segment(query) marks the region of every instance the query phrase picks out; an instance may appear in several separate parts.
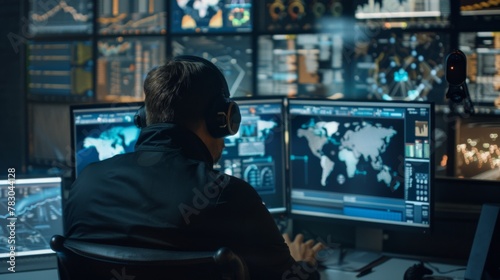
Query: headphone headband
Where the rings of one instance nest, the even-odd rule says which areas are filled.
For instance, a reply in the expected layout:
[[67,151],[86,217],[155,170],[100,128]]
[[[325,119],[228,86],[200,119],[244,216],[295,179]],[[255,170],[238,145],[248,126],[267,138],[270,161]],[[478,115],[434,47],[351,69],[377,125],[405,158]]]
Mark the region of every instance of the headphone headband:
[[[182,55],[173,58],[173,61],[199,62],[213,71],[219,79],[221,85],[220,94],[215,94],[212,106],[210,106],[205,118],[208,130],[211,135],[216,138],[221,138],[230,135],[236,134],[239,129],[241,118],[239,107],[235,102],[231,100],[227,82],[221,71],[212,62],[200,57],[188,55]],[[139,109],[139,111],[133,119],[137,126],[141,128],[146,126],[146,115],[144,106]]]

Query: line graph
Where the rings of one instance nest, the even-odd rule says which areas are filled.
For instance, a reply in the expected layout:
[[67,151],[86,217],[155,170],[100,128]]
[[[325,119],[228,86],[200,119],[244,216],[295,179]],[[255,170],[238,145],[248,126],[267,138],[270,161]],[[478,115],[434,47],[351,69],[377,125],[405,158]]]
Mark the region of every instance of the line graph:
[[[61,184],[35,182],[33,183],[19,183],[16,187],[16,194],[17,198],[15,207],[16,221],[15,219],[16,235],[15,249],[19,255],[34,255],[42,251],[50,250],[50,239],[55,234],[63,234]],[[0,258],[7,256],[10,247],[8,232],[4,230],[9,222],[8,217],[3,213],[7,213],[7,198],[2,191],[0,194],[0,209],[2,213],[0,216]]]
[[62,0],[45,3],[41,1],[30,0],[29,21],[29,30],[32,35],[53,34],[73,34],[90,33],[92,30],[92,17],[93,3],[89,0],[80,1],[76,0]]
[[85,15],[81,13],[78,13],[76,9],[73,7],[68,5],[66,1],[62,0],[61,0],[58,5],[55,6],[50,10],[43,14],[35,14],[37,13],[32,14],[32,18],[36,21],[43,22],[41,21],[46,21],[57,13],[62,10],[63,12],[68,13],[72,16],[72,18],[76,21],[87,22],[85,21],[89,20],[89,15]]
[[164,34],[166,31],[166,18],[165,1],[153,0],[143,0],[133,1],[129,0],[115,1],[99,0],[99,10],[97,18],[99,33],[104,35],[113,34]]

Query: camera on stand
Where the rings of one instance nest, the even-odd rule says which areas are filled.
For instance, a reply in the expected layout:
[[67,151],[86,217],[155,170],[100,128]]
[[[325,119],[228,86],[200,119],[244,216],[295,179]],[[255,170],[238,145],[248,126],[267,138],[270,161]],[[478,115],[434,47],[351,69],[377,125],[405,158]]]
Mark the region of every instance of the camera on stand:
[[446,79],[449,84],[449,88],[447,93],[445,97],[451,101],[449,103],[451,112],[456,113],[456,105],[463,105],[464,113],[471,115],[474,114],[474,106],[470,96],[466,82],[466,78],[467,60],[465,55],[462,51],[458,50],[454,50],[447,56],[446,61]]

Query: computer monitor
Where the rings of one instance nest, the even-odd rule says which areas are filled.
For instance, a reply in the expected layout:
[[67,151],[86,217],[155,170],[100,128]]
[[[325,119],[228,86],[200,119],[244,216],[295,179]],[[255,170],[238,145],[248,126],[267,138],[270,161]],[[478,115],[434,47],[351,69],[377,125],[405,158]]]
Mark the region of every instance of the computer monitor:
[[284,99],[280,98],[235,100],[239,105],[242,117],[240,128],[237,134],[225,138],[225,148],[221,158],[215,168],[244,180],[254,187],[271,213],[284,213],[286,209],[286,191],[285,184],[286,180],[285,117]]
[[484,5],[481,0],[460,0],[460,14],[463,16],[469,16],[476,17],[483,16],[500,15],[500,3],[492,1]]
[[50,96],[62,101],[76,101],[89,100],[94,97],[93,82],[93,52],[91,40],[67,40],[65,41],[30,41],[27,47],[27,61],[26,65],[27,77],[27,89],[29,97],[36,100],[37,99],[47,100],[46,97]]
[[449,32],[439,31],[380,30],[372,30],[365,28],[355,28],[355,53],[352,65],[353,69],[353,94],[348,98],[359,99],[370,99],[404,101],[426,101],[438,104],[448,104],[445,95],[448,84],[445,78],[444,63],[450,47],[450,37]]
[[382,26],[387,29],[390,28],[423,28],[436,27],[440,28],[449,26],[450,22],[449,17],[451,13],[450,1],[415,1],[407,0],[393,1],[383,0],[379,1],[373,0],[354,0],[355,10],[355,17],[359,24],[371,26]]
[[132,0],[118,1],[98,0],[98,14],[97,21],[99,34],[105,35],[148,34],[166,34],[166,1],[156,0],[146,0],[134,1]]
[[[286,30],[291,30],[296,32],[298,30],[307,30],[312,28],[310,23],[313,22],[312,13],[306,13],[306,6],[300,1],[295,1],[294,6],[289,9],[287,4],[285,1],[265,0],[263,4],[259,5],[259,17],[258,26],[261,31],[269,31],[278,32]],[[294,31],[292,27],[296,27]]]
[[140,129],[134,125],[134,116],[142,103],[137,102],[133,103],[113,103],[74,105],[70,106],[70,124],[71,132],[72,154],[74,155],[73,174],[75,178],[88,164],[106,159],[116,155],[134,151],[135,144],[139,135]]
[[383,229],[398,228],[416,229],[425,233],[430,229],[431,223],[433,174],[434,169],[431,142],[432,138],[434,109],[432,103],[371,101],[307,100],[291,99],[289,103],[289,137],[291,205],[292,216],[326,218],[338,221],[353,222]]
[[169,15],[172,33],[202,33],[241,32],[248,33],[252,32],[253,14],[252,0],[229,0],[207,1],[178,1],[171,0]]
[[[15,266],[12,270],[25,270],[54,268],[56,264],[55,258],[51,258],[54,254],[50,247],[51,237],[56,234],[63,234],[62,205],[62,179],[58,177],[28,178],[18,179],[20,178],[10,178],[0,181],[0,260],[4,263],[14,261],[6,266],[10,267]],[[6,267],[5,271],[0,272],[9,272]]]
[[496,1],[487,1],[487,2],[480,0],[459,0],[460,10],[460,19],[457,23],[458,30],[468,30],[472,31],[483,30],[488,30],[492,28],[490,27],[500,20],[500,3]]
[[251,36],[247,35],[217,35],[208,36],[202,35],[200,36],[176,36],[172,38],[172,50],[173,56],[188,55],[193,55],[202,57],[214,63],[221,71],[227,81],[231,97],[245,97],[254,95],[253,82],[253,74],[254,70],[252,59],[253,53]]
[[320,31],[324,32],[327,29],[338,28],[338,24],[344,24],[340,20],[347,10],[349,10],[350,3],[346,1],[316,0],[312,1],[302,0],[291,0],[287,1],[277,0],[265,0],[259,1],[258,10],[258,20],[256,24],[261,32],[281,33],[282,32],[295,33]]
[[[467,56],[467,84],[471,97],[475,105],[488,107],[492,109],[500,107],[500,69],[496,64],[500,59],[500,32],[488,31],[480,32],[461,32],[459,35],[459,49]],[[500,18],[500,9],[499,16]]]
[[96,70],[96,88],[97,100],[108,102],[138,102],[144,100],[143,87],[143,82],[149,71],[155,67],[163,64],[166,59],[166,42],[164,36],[151,36],[131,36],[101,37],[97,42],[97,46],[98,54]]
[[63,0],[47,1],[29,0],[28,23],[28,28],[30,35],[34,36],[61,35],[88,35],[92,33],[93,25],[93,11],[94,5],[92,0]]
[[345,83],[344,74],[346,65],[344,63],[344,43],[342,32],[332,32],[317,34],[285,34],[263,35],[258,36],[257,89],[260,95],[279,95],[293,97],[339,98],[344,97]]

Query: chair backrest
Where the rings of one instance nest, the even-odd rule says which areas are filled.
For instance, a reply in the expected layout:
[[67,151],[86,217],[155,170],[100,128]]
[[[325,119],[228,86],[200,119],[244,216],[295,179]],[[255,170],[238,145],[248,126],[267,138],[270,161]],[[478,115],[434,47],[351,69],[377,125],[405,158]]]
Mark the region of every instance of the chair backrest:
[[216,251],[204,251],[200,252],[186,251],[172,251],[168,250],[119,246],[85,242],[68,239],[56,234],[51,240],[51,248],[57,253],[59,280],[78,280],[82,279],[105,280],[178,279],[225,279],[244,280],[249,279],[248,272],[244,263],[240,257],[227,248],[221,248]]

